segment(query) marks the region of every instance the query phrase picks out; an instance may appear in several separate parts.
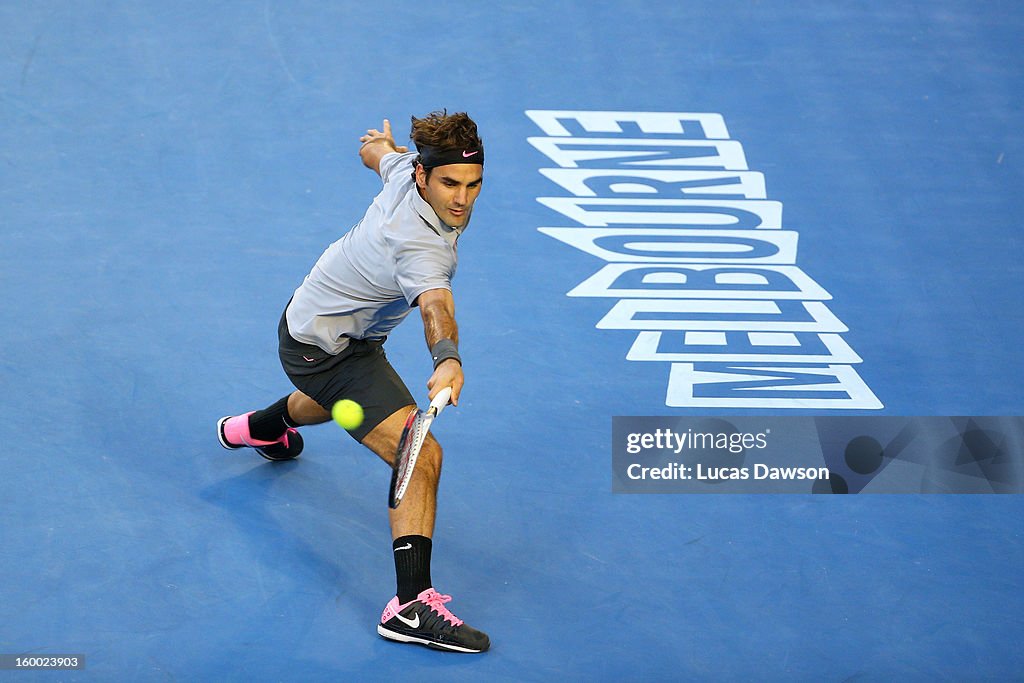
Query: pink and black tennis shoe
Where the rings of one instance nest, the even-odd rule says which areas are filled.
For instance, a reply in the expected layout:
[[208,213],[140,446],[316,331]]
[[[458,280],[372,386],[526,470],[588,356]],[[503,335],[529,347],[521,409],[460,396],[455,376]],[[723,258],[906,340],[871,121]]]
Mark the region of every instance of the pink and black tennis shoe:
[[488,650],[490,643],[486,634],[467,625],[448,610],[445,604],[451,600],[451,596],[440,594],[431,587],[420,593],[415,599],[403,605],[399,604],[397,596],[388,603],[383,612],[377,628],[379,635],[400,642],[421,644],[432,648],[465,653],[479,653]]
[[227,416],[220,419],[217,424],[218,438],[221,445],[227,449],[237,449],[247,447],[252,447],[265,459],[273,461],[281,461],[294,459],[300,454],[303,448],[303,439],[297,430],[293,428],[287,428],[280,438],[274,441],[266,441],[253,438],[250,433],[249,420],[251,412],[237,416]]

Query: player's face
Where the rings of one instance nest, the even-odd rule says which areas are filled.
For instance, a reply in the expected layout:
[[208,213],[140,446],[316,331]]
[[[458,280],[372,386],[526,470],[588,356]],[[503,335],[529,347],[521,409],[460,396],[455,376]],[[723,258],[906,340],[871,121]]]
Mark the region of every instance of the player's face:
[[416,181],[421,195],[430,205],[443,222],[451,227],[458,228],[464,227],[469,221],[473,205],[482,188],[482,164],[451,164],[436,167],[432,170],[428,179],[425,171],[421,165],[416,168]]

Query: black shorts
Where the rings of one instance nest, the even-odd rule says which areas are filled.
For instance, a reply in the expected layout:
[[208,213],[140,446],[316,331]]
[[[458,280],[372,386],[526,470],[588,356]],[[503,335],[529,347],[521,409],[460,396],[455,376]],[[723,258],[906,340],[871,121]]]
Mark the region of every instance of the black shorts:
[[284,370],[295,387],[329,411],[338,400],[349,399],[361,404],[364,411],[364,420],[359,427],[349,432],[357,441],[361,440],[375,427],[396,411],[406,406],[414,405],[415,401],[407,387],[387,360],[383,347],[383,340],[372,341],[351,339],[347,347],[336,355],[331,355],[317,346],[299,342],[290,335],[284,313],[279,325],[279,356]]

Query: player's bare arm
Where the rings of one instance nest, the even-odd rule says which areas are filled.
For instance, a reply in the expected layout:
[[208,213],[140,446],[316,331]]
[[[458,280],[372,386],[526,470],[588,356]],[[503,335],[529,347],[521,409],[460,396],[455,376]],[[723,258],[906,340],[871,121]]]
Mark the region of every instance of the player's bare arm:
[[382,158],[387,154],[394,152],[404,153],[408,151],[408,147],[396,145],[392,134],[390,120],[384,119],[382,126],[383,130],[369,129],[365,135],[361,136],[360,140],[363,144],[359,151],[362,162],[369,168],[380,174],[379,165]]
[[[448,289],[438,288],[422,293],[417,300],[423,321],[425,338],[428,346],[432,350],[443,340],[448,340],[458,345],[458,327],[454,316],[455,310],[452,293]],[[453,357],[438,364],[427,383],[430,398],[433,399],[440,390],[447,386],[452,387],[451,404],[457,405],[464,379],[461,362]]]

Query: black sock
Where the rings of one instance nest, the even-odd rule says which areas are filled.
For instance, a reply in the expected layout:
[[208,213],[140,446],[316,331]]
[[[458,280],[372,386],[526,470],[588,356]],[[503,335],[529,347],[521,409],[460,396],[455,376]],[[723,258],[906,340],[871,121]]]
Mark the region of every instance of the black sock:
[[250,434],[253,438],[264,441],[274,441],[282,436],[288,427],[298,427],[289,415],[287,409],[288,395],[263,410],[254,412],[249,418],[249,426]]
[[432,542],[430,538],[418,535],[407,535],[394,540],[393,547],[397,581],[397,596],[400,604],[404,604],[416,598],[419,593],[432,586],[430,575],[430,565]]

